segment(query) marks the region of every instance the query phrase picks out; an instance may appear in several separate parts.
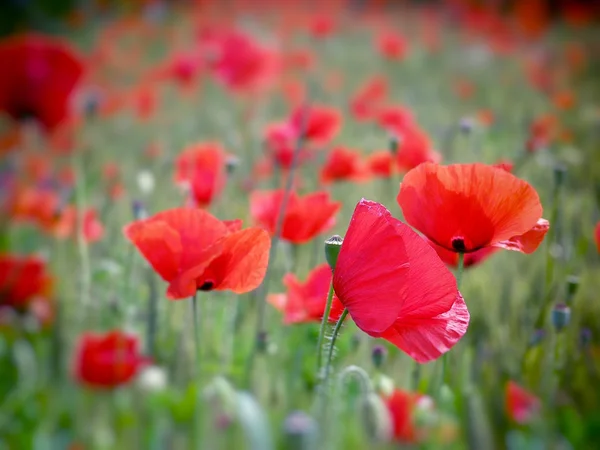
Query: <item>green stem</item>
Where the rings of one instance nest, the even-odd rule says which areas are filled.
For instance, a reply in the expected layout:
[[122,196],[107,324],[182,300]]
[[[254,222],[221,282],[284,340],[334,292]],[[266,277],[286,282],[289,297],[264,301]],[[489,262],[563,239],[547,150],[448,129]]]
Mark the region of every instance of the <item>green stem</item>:
[[322,354],[323,340],[331,309],[333,297],[334,289],[332,279],[330,286],[325,308],[321,323],[317,347],[317,368],[320,369],[322,364]]
[[460,290],[463,272],[464,270],[464,253],[460,252],[458,254],[458,264],[456,276],[457,285],[457,289]]
[[199,378],[200,376],[200,359],[201,361],[200,352],[200,320],[198,303],[197,298],[197,291],[192,297],[192,315],[194,334],[195,363],[196,367],[196,377]]
[[331,367],[332,358],[336,340],[342,325],[348,313],[348,309],[344,309],[344,310],[337,322],[333,331],[331,342],[329,348],[325,369],[324,384],[327,384]]

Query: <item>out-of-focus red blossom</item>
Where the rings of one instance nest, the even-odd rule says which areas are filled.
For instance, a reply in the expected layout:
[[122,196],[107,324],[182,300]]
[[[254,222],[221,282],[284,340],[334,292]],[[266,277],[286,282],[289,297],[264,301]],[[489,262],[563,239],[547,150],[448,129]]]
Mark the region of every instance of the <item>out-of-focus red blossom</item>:
[[363,199],[356,206],[340,251],[334,272],[333,285],[336,294],[358,327],[370,336],[386,339],[419,363],[425,363],[436,359],[455,345],[466,332],[469,321],[469,314],[464,301],[457,288],[456,280],[427,242],[409,227],[393,217],[383,205]]
[[308,24],[308,29],[312,36],[316,38],[323,39],[328,37],[332,35],[334,31],[335,27],[335,23],[334,19],[331,15],[325,14],[319,14],[311,17]]
[[378,35],[376,43],[376,48],[383,57],[390,60],[401,60],[405,58],[408,48],[406,40],[403,36],[391,31],[385,31]]
[[[332,272],[329,264],[325,263],[316,267],[309,273],[305,282],[299,281],[295,274],[289,273],[284,276],[283,283],[287,289],[286,293],[268,295],[267,301],[284,314],[284,324],[288,324],[312,322],[321,322],[324,313],[332,276]],[[334,295],[332,306],[328,320],[330,322],[336,322],[345,308]]]
[[34,182],[42,182],[49,179],[52,173],[52,162],[46,155],[34,154],[24,155],[23,166],[24,175],[30,180]]
[[395,159],[391,152],[388,150],[381,150],[369,154],[366,160],[367,165],[370,172],[372,174],[379,177],[388,178],[392,176],[397,171],[397,167]]
[[301,81],[297,79],[288,79],[282,81],[281,87],[282,93],[286,100],[289,104],[295,106],[300,104],[305,101],[306,97],[306,91],[305,84]]
[[182,86],[188,88],[194,84],[200,71],[201,61],[200,56],[192,52],[190,53],[178,53],[172,56],[163,70],[163,76],[176,82]]
[[[268,153],[279,167],[288,171],[292,164],[295,147],[297,145],[298,137],[294,128],[287,123],[273,123],[266,127],[265,139]],[[297,157],[297,163],[304,161],[309,155],[305,149],[301,149]]]
[[87,387],[97,389],[112,389],[126,384],[133,380],[142,368],[151,362],[140,354],[138,338],[118,330],[114,330],[105,334],[85,333],[80,337],[73,361],[73,375],[77,382]]
[[320,172],[320,181],[325,184],[342,181],[355,182],[364,182],[369,180],[371,174],[367,165],[358,151],[353,150],[343,147],[335,147],[330,152]]
[[285,69],[294,70],[306,70],[312,68],[315,64],[315,55],[312,50],[308,49],[294,49],[286,52],[284,56],[283,63]]
[[495,116],[492,110],[488,109],[482,109],[477,112],[476,116],[479,123],[484,126],[492,126],[495,120]]
[[138,118],[142,120],[147,120],[153,116],[158,106],[158,97],[154,86],[150,85],[145,85],[135,90],[132,97],[133,107]]
[[555,139],[559,125],[558,120],[555,116],[549,114],[545,114],[534,119],[530,126],[530,133],[526,143],[526,150],[530,153],[536,152],[538,150],[546,147]]
[[54,227],[60,215],[62,204],[61,198],[55,191],[48,189],[40,189],[31,186],[29,187],[17,187],[8,200],[8,210],[12,220],[16,222],[29,222],[34,223],[45,229],[50,229]]
[[351,113],[357,121],[371,120],[375,118],[388,94],[389,90],[389,85],[387,79],[382,75],[377,75],[372,78],[368,79],[358,90],[351,99],[350,106]]
[[195,144],[183,151],[177,158],[175,162],[175,182],[186,185],[190,188],[190,193],[196,205],[201,207],[205,207],[211,204],[216,197],[221,193],[225,186],[227,177],[226,170],[227,154],[218,143],[212,142]]
[[396,159],[398,166],[401,171],[407,171],[412,169],[425,162],[440,162],[442,156],[432,148],[432,144],[427,134],[416,126],[410,126],[403,129],[401,133],[397,134],[399,141],[398,146],[398,150],[396,154]]
[[570,26],[578,28],[591,24],[589,23],[600,16],[599,8],[596,2],[572,1],[561,2],[561,16]]
[[420,401],[429,402],[430,398],[418,393],[395,389],[391,395],[383,398],[389,412],[392,423],[393,436],[394,440],[404,443],[418,443],[422,437],[420,431],[414,421],[414,414],[418,406]]
[[0,110],[16,120],[34,118],[48,131],[52,131],[70,115],[70,97],[84,73],[84,64],[82,58],[78,55],[62,41],[38,34],[25,34],[0,41],[0,64],[3,68],[0,72]]
[[239,294],[253,290],[261,283],[265,275],[269,257],[270,239],[266,231],[258,228],[241,229],[241,221],[221,221],[204,210],[192,208],[176,208],[161,212],[147,219],[134,222],[126,226],[123,231],[128,240],[132,242],[160,276],[169,284],[166,295],[173,300],[189,298],[198,291],[229,290]]
[[207,41],[211,52],[209,63],[217,79],[235,92],[253,92],[261,90],[269,86],[280,69],[280,62],[275,52],[263,46],[246,34],[234,30],[218,33]]
[[[47,326],[53,321],[54,313],[50,297],[52,288],[52,279],[47,270],[46,262],[37,256],[24,256],[9,254],[0,254],[0,311],[6,308],[12,309],[22,312],[27,312],[33,315],[42,326]],[[0,327],[3,321],[1,311],[0,313]]]
[[594,238],[598,252],[599,254],[600,252],[600,220],[596,225],[594,232]]
[[337,109],[320,105],[311,105],[309,106],[301,106],[295,109],[289,117],[288,122],[294,131],[296,136],[302,135],[303,139],[316,145],[324,145],[330,142],[337,134],[341,126],[341,114]]
[[506,171],[512,173],[514,167],[514,163],[512,161],[508,160],[501,160],[496,163],[492,166]]
[[393,106],[387,106],[380,109],[377,115],[377,121],[380,126],[388,131],[394,132],[401,135],[407,129],[415,125],[413,114],[408,108],[397,105]]
[[536,417],[541,407],[540,399],[511,380],[506,384],[505,391],[505,404],[506,412],[510,420],[520,424],[524,424],[529,422]]
[[453,86],[453,90],[456,96],[463,100],[467,100],[473,97],[475,90],[475,85],[469,80],[464,78],[460,78],[454,82]]
[[[93,243],[99,241],[104,236],[104,228],[98,217],[95,209],[89,208],[82,213],[79,212],[75,206],[68,206],[61,211],[60,215],[51,230],[52,234],[58,238],[76,237],[79,232],[79,227],[82,226],[81,230],[84,240],[89,243]],[[80,220],[83,220],[82,225],[78,225]]]
[[[289,195],[285,210],[281,231],[281,238],[295,244],[301,244],[309,241],[332,228],[335,224],[335,216],[341,207],[341,203],[332,201],[328,192],[316,192],[301,196],[292,191]],[[272,236],[276,231],[276,227],[278,222],[285,193],[283,189],[271,191],[255,191],[250,196],[250,213],[255,222],[266,229]]]
[[520,32],[527,38],[532,39],[538,38],[547,30],[549,22],[549,16],[548,5],[545,0],[529,0],[524,2],[515,2],[513,5],[513,14]]
[[22,130],[18,127],[12,127],[1,135],[0,136],[0,157],[19,148],[23,140],[23,135]]
[[576,102],[575,96],[573,92],[569,90],[563,90],[558,92],[553,96],[552,100],[556,108],[562,110],[570,110],[575,106]]
[[424,163],[407,173],[404,178],[397,199],[408,223],[424,234],[428,239],[450,251],[466,253],[474,252],[486,247],[498,247],[528,254],[534,252],[542,241],[549,228],[549,222],[541,217],[542,209],[538,194],[532,186],[504,170],[478,163],[443,166],[431,163]]

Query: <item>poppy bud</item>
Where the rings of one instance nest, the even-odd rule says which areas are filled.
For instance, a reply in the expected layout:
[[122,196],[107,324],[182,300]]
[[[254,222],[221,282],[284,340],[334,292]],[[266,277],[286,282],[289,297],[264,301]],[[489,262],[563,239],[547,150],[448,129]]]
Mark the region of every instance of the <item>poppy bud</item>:
[[307,450],[317,448],[318,438],[318,427],[317,423],[312,417],[301,411],[294,411],[287,416],[283,424],[283,431],[285,438],[285,448],[292,450]]
[[378,346],[373,347],[371,355],[372,360],[373,364],[376,368],[380,368],[382,366],[386,359],[387,355],[387,349],[380,345],[376,345]]
[[240,159],[236,157],[231,155],[232,156],[228,156],[225,162],[226,171],[228,174],[232,174],[240,163]]
[[389,150],[391,154],[396,155],[398,151],[399,144],[399,140],[397,135],[393,133],[390,136],[389,146]]
[[340,250],[343,242],[343,238],[338,235],[334,235],[325,241],[325,254],[327,262],[333,271],[336,265]]
[[373,442],[386,442],[390,440],[392,436],[392,421],[388,409],[382,399],[376,393],[369,393],[363,397],[359,405],[361,418],[361,422],[368,437]]
[[554,177],[555,185],[558,189],[563,184],[567,170],[566,167],[560,164],[557,164],[554,168]]
[[258,353],[262,353],[266,352],[268,345],[268,336],[267,332],[263,331],[262,331],[257,334],[257,342],[256,342]]
[[439,404],[442,409],[452,410],[455,404],[455,394],[448,385],[444,384],[440,387],[439,396]]
[[133,200],[132,205],[133,214],[136,220],[142,220],[146,218],[148,216],[144,206],[142,202],[138,200]]
[[535,329],[530,339],[530,345],[533,346],[539,345],[541,343],[545,336],[545,331],[542,329],[537,329],[536,331]]
[[567,302],[570,302],[577,291],[579,286],[580,281],[579,277],[572,275],[567,277]]
[[473,119],[469,117],[465,117],[460,120],[459,124],[459,128],[461,132],[465,134],[469,134],[473,129],[475,125]]
[[571,312],[570,308],[566,305],[562,303],[557,303],[554,307],[551,314],[552,325],[553,324],[557,331],[561,331],[567,326],[569,325],[570,321]]

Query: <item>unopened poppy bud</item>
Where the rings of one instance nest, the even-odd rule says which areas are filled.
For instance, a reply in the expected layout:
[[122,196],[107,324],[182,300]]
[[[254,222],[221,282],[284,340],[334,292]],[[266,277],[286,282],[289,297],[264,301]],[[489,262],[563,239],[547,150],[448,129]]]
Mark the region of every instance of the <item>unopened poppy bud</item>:
[[259,353],[263,353],[267,351],[268,345],[268,336],[267,332],[263,331],[262,331],[257,334],[257,341],[256,343],[257,349]]
[[392,155],[396,155],[398,151],[399,145],[399,140],[397,135],[391,132],[390,137],[389,146],[389,150]]
[[386,442],[390,440],[392,435],[392,420],[388,409],[381,397],[374,393],[369,393],[362,398],[360,405],[361,422],[369,439],[373,442]]
[[578,289],[580,281],[579,277],[572,275],[567,277],[567,282],[566,280],[567,288],[567,302],[570,302],[576,293]]
[[386,359],[387,355],[387,349],[384,347],[380,345],[376,345],[372,350],[371,356],[373,364],[376,368],[380,368],[382,366]]
[[439,405],[442,410],[452,410],[455,404],[455,394],[448,385],[444,384],[440,387],[439,396]]
[[136,220],[142,220],[146,218],[148,216],[144,206],[142,202],[138,200],[134,200],[132,203],[132,208],[133,214]]
[[530,345],[533,346],[539,345],[545,337],[545,331],[542,329],[535,329],[530,339]]
[[327,262],[333,271],[336,265],[340,250],[341,250],[343,239],[340,235],[334,235],[325,241],[325,254]]
[[313,449],[318,447],[318,427],[317,423],[312,417],[301,411],[294,411],[287,416],[283,424],[283,433],[285,437],[285,448],[292,450],[306,450]]
[[566,175],[566,167],[560,164],[557,164],[554,168],[554,176],[555,186],[558,187],[562,186],[563,183]]
[[228,156],[225,162],[226,171],[228,174],[232,174],[239,165],[240,161],[239,158],[236,157],[232,155]]
[[559,303],[554,306],[552,311],[551,316],[552,323],[557,331],[563,330],[570,322],[571,311],[569,307],[563,303]]
[[351,337],[351,348],[352,352],[356,351],[360,347],[362,340],[362,334],[360,333],[354,333]]

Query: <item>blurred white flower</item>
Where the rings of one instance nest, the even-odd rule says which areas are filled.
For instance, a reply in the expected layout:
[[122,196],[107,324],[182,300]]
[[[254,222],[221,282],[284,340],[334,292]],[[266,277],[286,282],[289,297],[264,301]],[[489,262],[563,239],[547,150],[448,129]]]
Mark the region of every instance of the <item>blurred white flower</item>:
[[160,367],[156,366],[148,366],[138,375],[137,383],[142,389],[150,391],[158,391],[164,389],[167,385],[167,375],[165,370]]
[[137,175],[137,183],[140,190],[143,194],[151,194],[155,187],[155,179],[153,175],[150,171],[146,170],[140,170]]

